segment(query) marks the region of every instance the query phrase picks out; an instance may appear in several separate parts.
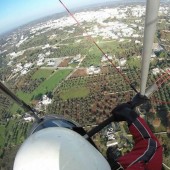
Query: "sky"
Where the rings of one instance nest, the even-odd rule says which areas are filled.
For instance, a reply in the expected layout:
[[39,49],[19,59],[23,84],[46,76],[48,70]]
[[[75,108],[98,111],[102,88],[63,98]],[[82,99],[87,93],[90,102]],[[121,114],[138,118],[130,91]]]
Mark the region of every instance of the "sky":
[[[65,10],[58,0],[0,0],[0,34],[4,33],[12,29],[29,22],[39,18],[44,17],[48,15],[65,11]],[[70,9],[84,6],[97,3],[108,2],[109,0],[63,0],[61,1]],[[111,0],[109,1],[114,1],[116,0]]]

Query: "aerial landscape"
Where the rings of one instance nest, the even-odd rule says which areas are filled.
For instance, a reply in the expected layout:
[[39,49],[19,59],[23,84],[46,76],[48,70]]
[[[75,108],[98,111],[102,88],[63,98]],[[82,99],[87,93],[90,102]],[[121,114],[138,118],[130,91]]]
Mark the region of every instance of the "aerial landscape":
[[[78,123],[88,131],[95,126],[110,116],[110,112],[117,105],[131,100],[136,92],[129,86],[132,82],[139,92],[140,87],[141,71],[141,60],[143,45],[144,25],[146,6],[145,2],[135,0],[128,2],[111,2],[104,4],[88,6],[72,11],[78,23],[69,15],[65,12],[55,14],[26,24],[6,33],[0,35],[0,80],[4,84],[15,94],[26,103],[40,112],[40,116],[49,115],[63,116]],[[160,5],[156,32],[153,45],[147,85],[148,87],[156,82],[159,84],[159,89],[152,94],[149,105],[137,108],[138,114],[145,118],[151,129],[156,135],[163,147],[163,161],[165,168],[170,166],[169,158],[170,154],[170,46],[170,1],[161,1]],[[0,90],[0,169],[5,170],[12,169],[16,153],[19,147],[27,137],[30,129],[34,121],[33,117],[19,106]],[[118,146],[119,150],[123,154],[130,151],[133,145],[133,141],[125,122],[120,123],[112,123],[107,127],[93,137],[93,140],[103,155],[105,155],[107,147],[113,144]],[[92,40],[104,51],[105,55],[95,46]],[[120,71],[123,76],[119,75]]]

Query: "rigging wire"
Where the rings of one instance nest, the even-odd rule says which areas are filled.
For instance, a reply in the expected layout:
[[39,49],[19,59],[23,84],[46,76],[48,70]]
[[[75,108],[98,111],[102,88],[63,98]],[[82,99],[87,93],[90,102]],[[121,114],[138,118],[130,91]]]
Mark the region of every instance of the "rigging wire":
[[25,110],[30,112],[31,116],[33,116],[37,121],[38,122],[42,121],[41,120],[37,115],[38,112],[34,109],[30,107],[30,106],[20,99],[14,94],[0,81],[0,89],[12,99],[20,106],[25,109]]
[[[156,89],[153,90],[157,91],[160,90],[160,89],[162,86],[163,85],[167,82],[168,82],[169,79],[170,81],[170,70],[168,69],[164,72],[165,73],[161,75],[155,82],[152,86],[155,86]],[[155,98],[157,97],[153,96],[150,98],[153,98],[151,99],[157,103],[164,104],[170,104],[170,101],[165,102],[167,101],[162,101]]]
[[69,12],[71,11],[66,7],[66,5],[60,0],[59,1],[66,10],[68,13],[74,20],[81,29],[83,33],[86,33],[86,37],[98,48],[105,57],[111,64],[117,72],[117,73],[121,75],[126,83],[129,84],[132,89],[137,93],[138,93],[138,92],[135,87],[130,81],[123,73],[120,69],[118,69],[114,63],[112,61],[102,49],[95,41],[89,34],[88,36],[88,32],[84,29],[82,27],[80,23],[76,18],[73,13]]
[[[76,18],[72,12],[71,14],[71,12],[64,3],[60,0],[59,1],[66,10],[70,16],[74,19],[77,24],[81,29],[83,32],[83,33],[85,32],[86,33],[86,37],[98,48],[107,59],[115,69],[117,72],[117,73],[121,75],[126,83],[129,84],[132,89],[137,93],[138,93],[138,92],[135,87],[130,81],[123,73],[120,69],[118,69],[114,63],[112,61],[102,49],[95,41],[89,34],[88,36],[88,32],[84,29],[82,27],[80,23]],[[161,79],[159,81],[159,79],[155,82],[157,86],[158,87],[160,88],[162,84],[166,82],[169,78],[170,77],[166,78],[166,80],[162,79],[164,80],[160,81]],[[162,101],[162,102],[158,100],[155,101],[160,102],[165,104],[166,103],[170,103],[170,102],[166,102]]]
[[166,83],[170,78],[170,70],[167,70],[161,77],[157,79],[155,83],[157,84],[158,88],[160,88],[162,84]]

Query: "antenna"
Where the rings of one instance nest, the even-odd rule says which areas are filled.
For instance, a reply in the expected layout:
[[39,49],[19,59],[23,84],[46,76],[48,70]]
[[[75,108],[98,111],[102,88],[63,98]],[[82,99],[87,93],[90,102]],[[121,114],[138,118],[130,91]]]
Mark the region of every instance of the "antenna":
[[0,81],[0,89],[12,99],[20,106],[26,110],[26,111],[30,111],[32,116],[38,121],[36,122],[40,122],[41,120],[37,115],[36,113],[38,112],[36,110],[32,108],[23,101],[20,99],[14,94]]
[[142,64],[141,81],[141,86],[140,91],[141,95],[145,95],[146,85],[148,76],[150,61],[151,54],[152,50],[152,46],[154,41],[154,37],[156,29],[156,25],[157,21],[158,13],[159,8],[160,0],[147,0],[146,11],[145,27],[144,32],[144,36],[143,45],[144,43],[142,58]]

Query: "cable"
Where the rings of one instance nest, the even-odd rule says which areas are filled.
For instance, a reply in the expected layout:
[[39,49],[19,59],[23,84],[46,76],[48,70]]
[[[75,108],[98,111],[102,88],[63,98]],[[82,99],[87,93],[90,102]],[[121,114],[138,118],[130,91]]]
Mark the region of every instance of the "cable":
[[122,76],[126,83],[128,83],[133,90],[137,93],[139,92],[135,89],[135,88],[131,83],[129,79],[124,75],[122,71],[120,71],[112,61],[113,60],[110,60],[108,56],[106,54],[101,48],[90,35],[88,35],[87,31],[83,29],[81,25],[77,19],[75,17],[66,6],[61,0],[59,0],[62,5],[73,19],[74,19],[77,24],[81,29],[81,30],[87,34],[87,38],[98,48],[107,59],[115,69],[117,72],[118,73]]
[[170,78],[170,70],[169,69],[158,79],[157,79],[155,83],[156,83],[159,88],[160,88],[162,84],[167,82]]
[[[150,95],[151,97],[151,93],[152,94],[156,91],[160,90],[160,89],[164,83],[165,84],[169,79],[170,81],[170,70],[168,69],[163,73],[165,74],[163,74],[159,77],[158,78],[153,85],[152,85],[148,88],[146,90],[145,96],[149,97]],[[170,102],[166,102],[162,101],[156,99],[156,97],[154,97],[154,100],[158,102],[162,102],[161,103],[165,104],[168,103],[166,104],[170,103]]]
[[[59,0],[59,1],[66,10],[70,16],[74,19],[77,24],[81,29],[83,33],[85,32],[87,36],[86,37],[98,48],[107,59],[115,69],[117,72],[118,73],[122,76],[126,83],[128,83],[133,90],[137,93],[138,93],[138,92],[135,87],[130,81],[123,73],[120,69],[118,69],[112,61],[112,60],[109,59],[109,58],[95,41],[90,35],[88,35],[87,31],[84,29],[82,27],[80,23],[76,18],[70,11],[66,6],[61,0]],[[157,82],[159,87],[165,82],[166,82],[165,80],[161,82],[161,85],[160,82]],[[152,17],[156,15],[157,15],[157,10],[154,9],[154,13]],[[156,5],[157,8],[159,8],[159,0],[158,1]],[[154,25],[156,21],[157,20],[154,20]],[[144,84],[143,80],[142,82],[141,80],[142,84]],[[149,23],[146,23],[147,27],[148,26],[147,24]],[[144,69],[143,69],[144,71],[146,70]],[[151,19],[150,17],[149,20]],[[144,63],[146,63],[145,61]]]
[[28,111],[32,112],[30,113],[37,121],[38,122],[42,121],[41,120],[36,114],[36,113],[35,109],[32,108],[23,101],[20,99],[14,94],[1,82],[0,83],[0,89],[12,99],[19,105],[27,111]]

